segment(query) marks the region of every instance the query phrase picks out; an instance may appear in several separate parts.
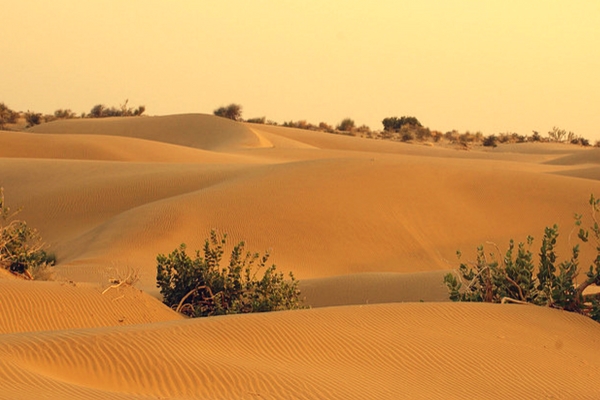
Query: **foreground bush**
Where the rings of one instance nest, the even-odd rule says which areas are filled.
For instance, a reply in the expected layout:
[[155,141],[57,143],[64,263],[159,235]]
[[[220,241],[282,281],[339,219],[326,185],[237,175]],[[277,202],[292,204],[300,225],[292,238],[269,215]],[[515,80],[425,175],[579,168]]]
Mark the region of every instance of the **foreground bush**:
[[[220,266],[226,243],[226,234],[219,238],[215,231],[211,231],[210,239],[206,240],[203,251],[203,258],[197,250],[193,260],[186,252],[185,243],[166,256],[160,253],[157,258],[157,284],[163,297],[163,302],[175,310],[191,317],[198,317],[218,315],[286,310],[300,308],[300,293],[298,289],[298,283],[290,272],[288,280],[284,279],[284,275],[276,271],[276,266],[266,267],[269,256],[268,252],[263,256],[244,251],[244,242],[240,242],[232,251],[229,262],[225,268]],[[264,269],[262,277],[258,279],[257,275],[260,269]]]
[[[546,228],[539,255],[539,262],[536,275],[532,252],[529,250],[534,238],[528,237],[526,244],[520,242],[516,249],[512,239],[504,257],[499,261],[492,253],[488,260],[482,245],[478,248],[476,261],[473,268],[461,262],[459,277],[451,273],[445,276],[444,281],[448,289],[451,301],[502,302],[522,302],[545,306],[580,313],[600,322],[600,293],[590,294],[583,293],[588,286],[593,285],[600,286],[600,227],[596,216],[600,209],[600,200],[591,195],[590,203],[592,223],[588,230],[581,228],[582,216],[576,215],[576,224],[579,228],[578,237],[582,242],[587,243],[591,240],[597,255],[586,274],[586,279],[578,286],[575,281],[579,274],[579,245],[573,246],[571,258],[558,264],[555,248],[559,234],[557,225]],[[463,288],[463,279],[469,283]]]
[[43,250],[44,246],[38,233],[35,229],[31,228],[24,222],[15,218],[19,211],[11,213],[10,209],[5,203],[3,189],[0,187],[0,268],[8,270],[14,274],[22,276],[28,279],[33,279],[37,272],[44,273],[47,267],[53,265],[55,260]]

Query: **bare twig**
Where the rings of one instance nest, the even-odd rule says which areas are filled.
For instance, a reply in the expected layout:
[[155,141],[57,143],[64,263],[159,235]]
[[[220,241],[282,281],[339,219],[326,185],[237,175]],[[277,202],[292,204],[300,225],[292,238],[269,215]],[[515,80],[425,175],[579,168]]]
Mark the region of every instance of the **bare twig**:
[[530,305],[534,305],[528,302],[515,299],[508,297],[503,297],[501,300],[501,304],[512,303],[517,304]]
[[111,289],[116,289],[124,285],[133,286],[139,279],[138,270],[130,269],[126,278],[122,279],[119,275],[119,278],[110,278],[108,282],[112,284],[102,291],[103,295]]

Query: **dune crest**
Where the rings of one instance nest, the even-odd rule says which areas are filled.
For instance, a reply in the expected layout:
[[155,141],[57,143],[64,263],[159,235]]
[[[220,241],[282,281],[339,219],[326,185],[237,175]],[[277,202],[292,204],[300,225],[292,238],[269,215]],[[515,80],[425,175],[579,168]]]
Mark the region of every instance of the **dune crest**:
[[207,150],[223,151],[235,149],[250,148],[256,148],[269,145],[263,141],[245,125],[224,118],[201,114],[183,114],[177,115],[150,117],[109,118],[91,119],[58,120],[50,123],[38,125],[27,130],[34,133],[75,134],[87,134],[113,136],[120,136],[143,139]]

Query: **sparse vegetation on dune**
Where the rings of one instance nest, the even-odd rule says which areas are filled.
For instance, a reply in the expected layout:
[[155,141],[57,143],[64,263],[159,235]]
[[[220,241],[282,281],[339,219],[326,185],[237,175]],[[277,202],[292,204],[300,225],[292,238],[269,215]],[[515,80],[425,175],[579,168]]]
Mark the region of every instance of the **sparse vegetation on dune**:
[[[357,136],[373,139],[378,139],[410,143],[414,142],[419,143],[431,142],[435,143],[444,142],[467,149],[474,145],[480,145],[486,147],[496,147],[501,144],[536,142],[550,142],[567,143],[584,146],[590,146],[590,142],[585,138],[555,127],[548,133],[548,137],[544,138],[535,130],[531,136],[524,135],[514,132],[502,132],[485,136],[481,131],[473,132],[467,130],[462,133],[456,130],[448,131],[444,133],[425,127],[415,116],[403,116],[401,117],[387,117],[382,120],[383,130],[379,131],[373,130],[364,124],[357,127],[353,119],[345,118],[335,127],[325,122],[321,122],[317,125],[303,120],[292,120],[284,122],[281,126],[300,129],[346,135]],[[226,117],[242,122],[241,113],[237,118],[228,117],[227,107],[222,107],[214,111],[215,115]],[[266,121],[265,117],[249,119],[245,122],[274,125],[279,125],[273,121]],[[600,141],[595,144],[600,147]],[[238,106],[233,104],[228,107]]]
[[355,121],[350,118],[344,118],[337,127],[337,130],[343,132],[352,132],[355,128]]
[[27,122],[27,127],[30,127],[41,124],[43,121],[43,114],[29,111],[28,110],[25,114],[25,119]]
[[55,264],[55,259],[53,255],[50,255],[44,250],[45,246],[38,232],[34,229],[28,226],[26,222],[16,218],[20,210],[13,211],[6,205],[3,188],[0,188],[0,268],[7,270],[16,275],[29,279],[40,277],[44,278],[50,275],[47,268]]
[[143,115],[146,109],[143,104],[135,108],[128,107],[128,99],[123,104],[118,107],[107,107],[102,104],[98,104],[93,107],[88,114],[82,112],[79,116],[70,109],[58,109],[52,114],[44,114],[28,110],[27,112],[19,112],[12,110],[3,103],[0,103],[0,129],[7,129],[7,124],[17,124],[22,117],[26,122],[25,129],[33,126],[62,119],[87,118],[122,117],[139,116]]
[[118,107],[112,107],[108,108],[102,104],[96,104],[85,117],[89,118],[121,117],[140,116],[145,112],[146,108],[142,105],[135,109],[128,107],[128,99],[126,99],[124,103]]
[[19,113],[9,108],[3,101],[0,105],[0,129],[5,129],[7,124],[12,124],[16,123],[20,116]]
[[592,221],[588,228],[582,228],[582,215],[576,215],[576,225],[579,230],[577,235],[582,243],[591,245],[596,252],[596,257],[586,273],[586,278],[578,285],[576,281],[579,275],[579,244],[573,247],[570,259],[559,263],[555,249],[559,234],[557,225],[546,227],[539,255],[539,262],[536,275],[533,252],[529,251],[534,240],[529,236],[526,243],[519,243],[515,249],[515,242],[510,240],[509,247],[504,256],[486,253],[482,245],[477,250],[477,261],[471,266],[461,262],[458,274],[449,274],[443,279],[449,291],[450,300],[456,301],[504,303],[511,302],[541,305],[582,314],[600,322],[600,293],[585,294],[585,290],[592,285],[600,286],[600,228],[598,217],[600,210],[600,200],[592,195],[589,202],[591,208],[590,217]]
[[254,118],[251,118],[247,120],[245,121],[249,123],[261,124],[265,124],[266,118],[267,117],[258,117]]
[[223,106],[218,108],[213,111],[213,115],[226,118],[236,121],[241,121],[242,115],[242,106],[238,104],[232,103],[227,106]]
[[[514,132],[501,132],[485,136],[481,131],[472,132],[468,130],[462,133],[456,130],[443,132],[425,127],[415,116],[404,116],[400,117],[387,117],[382,120],[383,130],[373,130],[365,124],[357,126],[352,118],[345,118],[335,127],[325,122],[315,124],[302,120],[283,122],[280,126],[316,131],[375,139],[397,141],[408,143],[438,143],[445,142],[466,149],[474,145],[494,148],[501,144],[535,142],[542,142],[565,143],[587,147],[592,145],[589,140],[572,132],[555,126],[548,134],[544,137],[534,130],[532,135],[524,135]],[[25,113],[13,111],[4,104],[0,102],[0,129],[6,129],[8,124],[15,124],[21,117],[26,119],[28,127],[60,119],[142,116],[147,108],[142,105],[135,108],[128,107],[128,99],[118,107],[107,107],[102,104],[97,104],[87,113],[81,113],[79,117],[69,109],[58,109],[51,115],[46,115],[29,111]],[[213,111],[213,115],[237,121],[256,124],[279,125],[276,121],[267,120],[265,116],[250,118],[244,121],[242,117],[242,105],[233,103],[219,107]],[[596,141],[593,146],[600,147],[600,141]]]
[[[215,231],[211,231],[210,238],[205,241],[202,256],[198,250],[193,259],[187,254],[185,243],[168,255],[161,254],[157,256],[157,284],[163,297],[163,302],[176,311],[192,317],[198,317],[231,314],[261,312],[296,309],[301,308],[298,284],[291,272],[287,280],[282,273],[277,272],[275,264],[267,268],[269,256],[268,252],[262,256],[245,251],[245,243],[241,242],[233,248],[227,267],[220,267],[226,243],[226,235],[219,236]],[[262,277],[257,276],[262,269]]]

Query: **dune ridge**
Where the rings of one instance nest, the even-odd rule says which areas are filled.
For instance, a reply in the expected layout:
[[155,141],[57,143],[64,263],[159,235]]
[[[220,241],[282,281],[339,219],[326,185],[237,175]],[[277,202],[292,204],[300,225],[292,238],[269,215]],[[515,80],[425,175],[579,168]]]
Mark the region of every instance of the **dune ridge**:
[[246,126],[227,119],[201,114],[182,114],[176,115],[151,117],[125,118],[114,117],[110,118],[89,119],[58,120],[49,123],[35,126],[29,129],[29,132],[38,133],[73,133],[90,135],[124,136],[134,138],[139,138],[194,148],[217,151],[221,149],[227,150],[258,147],[270,145],[263,141]]

